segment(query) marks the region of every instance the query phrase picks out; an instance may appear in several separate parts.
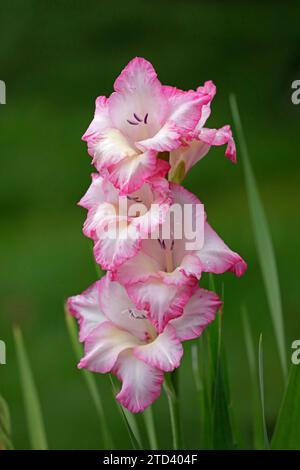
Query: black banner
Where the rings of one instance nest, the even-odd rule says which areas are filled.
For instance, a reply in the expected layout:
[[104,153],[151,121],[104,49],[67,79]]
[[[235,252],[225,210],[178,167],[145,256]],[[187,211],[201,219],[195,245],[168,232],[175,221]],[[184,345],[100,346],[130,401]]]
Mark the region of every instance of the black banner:
[[274,463],[278,464],[295,463],[300,463],[300,452],[296,451],[201,451],[197,450],[185,451],[172,451],[168,450],[152,451],[123,451],[119,450],[115,451],[65,451],[4,451],[0,452],[0,464],[2,469],[5,463],[6,467],[17,463],[27,464],[52,464],[61,463],[65,464],[92,465],[92,469],[101,466],[122,466],[125,468],[134,468],[143,465],[151,466],[160,465],[168,466],[172,467],[177,466],[187,466],[202,465],[206,463],[227,464],[240,463],[238,464]]

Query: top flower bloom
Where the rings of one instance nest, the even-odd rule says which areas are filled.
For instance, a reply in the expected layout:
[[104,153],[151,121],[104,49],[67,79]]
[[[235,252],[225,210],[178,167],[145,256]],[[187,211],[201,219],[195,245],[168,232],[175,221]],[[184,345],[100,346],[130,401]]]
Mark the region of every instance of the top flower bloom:
[[178,148],[184,139],[194,130],[202,115],[202,109],[211,99],[210,95],[205,88],[200,88],[196,91],[189,90],[185,92],[174,87],[165,86],[161,84],[153,67],[149,62],[141,58],[132,59],[114,83],[114,91],[109,98],[101,96],[97,98],[94,118],[83,137],[88,144],[88,150],[98,171],[108,176],[109,180],[125,195],[139,189],[148,178],[155,175],[164,176],[169,169],[169,164],[163,160],[157,158],[161,152],[169,152]]

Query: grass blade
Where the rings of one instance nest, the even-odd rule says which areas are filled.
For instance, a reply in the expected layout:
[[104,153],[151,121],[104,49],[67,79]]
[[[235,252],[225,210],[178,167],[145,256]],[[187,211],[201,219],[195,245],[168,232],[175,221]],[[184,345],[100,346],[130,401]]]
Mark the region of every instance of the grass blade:
[[21,381],[25,407],[29,431],[29,434],[32,450],[47,450],[47,443],[45,430],[41,410],[40,404],[28,358],[26,352],[22,334],[20,328],[14,327],[14,334],[15,344],[19,368]]
[[300,450],[300,371],[300,365],[291,364],[289,374],[289,378],[285,393],[280,410],[272,440],[272,449],[277,450],[281,449],[286,450]]
[[207,333],[206,332],[192,345],[191,349],[192,369],[200,410],[201,427],[200,430],[201,447],[204,449],[211,449],[212,422],[211,417],[212,413],[211,408],[211,403],[210,390],[211,392],[209,377],[206,369],[204,369],[203,365],[200,361],[200,357],[207,357],[208,353],[206,346]]
[[259,382],[260,398],[261,408],[262,422],[263,428],[264,446],[265,450],[270,448],[267,430],[265,416],[265,411],[264,390],[264,386],[263,365],[263,350],[262,335],[261,333],[259,340]]
[[255,240],[258,253],[266,294],[272,319],[284,377],[286,377],[287,369],[285,351],[285,339],[281,297],[277,270],[274,251],[271,238],[270,232],[262,202],[259,194],[253,170],[250,161],[240,117],[237,102],[235,96],[231,94],[230,102],[233,118],[237,132],[244,167],[245,181]]
[[178,375],[179,371],[175,369],[172,373],[165,373],[164,388],[168,401],[172,431],[173,447],[174,450],[182,449],[183,447],[182,434],[180,418],[180,406],[178,384]]
[[[208,327],[207,332],[209,347],[210,359],[211,379],[210,377],[211,386],[213,389],[217,370],[218,357],[220,344],[220,336],[219,313],[217,313],[215,321]],[[210,272],[209,277],[209,290],[216,292],[216,289],[213,275]]]
[[6,402],[3,398],[4,397],[0,396],[0,450],[12,450],[13,448],[10,437],[11,435],[11,427],[10,414],[8,406]]
[[253,414],[253,419],[254,449],[260,450],[265,448],[264,435],[261,410],[260,395],[258,379],[258,374],[256,357],[255,353],[253,340],[251,332],[251,328],[248,317],[247,312],[245,306],[242,309],[243,326],[245,342],[249,366],[251,379],[252,397]]
[[[233,449],[237,447],[234,429],[233,410],[230,402],[225,353],[222,340],[222,309],[220,309],[214,322],[208,327],[207,332],[209,341],[210,363],[211,376],[210,380],[212,411],[212,421],[211,428],[212,430],[211,445],[213,449]],[[209,290],[216,291],[213,275],[209,275]],[[224,299],[224,292],[222,292],[222,299]],[[224,291],[224,286],[221,290]]]
[[215,322],[218,328],[218,342],[217,357],[215,367],[215,377],[213,389],[213,411],[212,434],[212,443],[213,449],[221,450],[234,449],[236,446],[234,439],[231,418],[231,412],[229,408],[228,390],[227,390],[225,374],[225,368],[223,363],[222,332],[222,320],[220,312]]
[[156,432],[154,419],[153,412],[151,407],[148,407],[143,413],[143,415],[145,423],[151,450],[157,450],[158,448],[158,444]]
[[[113,444],[112,439],[108,429],[109,429],[106,420],[100,395],[99,394],[94,376],[87,369],[82,369],[81,371],[94,404],[100,421],[101,432],[103,439],[104,449],[113,449]],[[79,342],[78,341],[76,323],[74,318],[66,311],[66,316],[65,314],[67,328],[76,358],[79,361],[82,355],[82,350]]]

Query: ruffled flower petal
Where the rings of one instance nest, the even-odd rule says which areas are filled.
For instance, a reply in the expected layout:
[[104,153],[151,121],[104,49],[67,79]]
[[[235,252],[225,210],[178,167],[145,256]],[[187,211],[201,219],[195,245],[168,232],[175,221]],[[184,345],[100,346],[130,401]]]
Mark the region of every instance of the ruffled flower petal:
[[70,314],[74,316],[78,320],[79,328],[79,338],[81,342],[85,341],[85,340],[94,328],[95,328],[105,321],[106,321],[106,317],[102,312],[99,303],[99,280],[81,294],[69,298],[67,302],[67,308]]
[[109,169],[123,160],[127,158],[131,158],[137,156],[137,152],[130,144],[130,143],[126,137],[119,129],[109,128],[101,133],[98,141],[94,147],[93,158],[93,163],[99,172],[103,171],[105,169]]
[[95,146],[99,140],[101,133],[110,128],[112,124],[110,119],[108,106],[108,102],[107,98],[103,96],[99,96],[96,100],[95,105],[95,112],[94,117],[92,121],[84,135],[83,134],[82,140],[86,141],[88,145],[88,151],[93,158],[94,154],[94,150]]
[[[153,176],[157,175],[158,171],[156,152],[150,151],[146,151],[146,152],[134,155],[121,160],[118,164],[114,165],[110,168],[109,177],[110,181],[120,190],[120,195],[126,195],[138,190],[149,179]],[[167,172],[169,167],[168,165],[163,168],[160,165],[161,176],[164,176]]]
[[151,63],[144,59],[140,58],[135,58],[129,62],[114,83],[115,92],[109,97],[109,112],[114,127],[121,130],[122,133],[128,137],[129,141],[133,144],[157,133],[165,119],[167,111],[168,102],[163,92],[161,84],[157,78],[157,75]]
[[154,367],[166,372],[170,372],[179,366],[181,358],[183,354],[183,348],[180,341],[176,335],[176,329],[169,324],[159,336],[152,342],[146,345],[136,346],[133,350],[133,354],[139,359]]
[[125,286],[130,297],[138,308],[146,311],[149,319],[159,333],[163,331],[167,323],[172,319],[181,315],[186,304],[193,291],[192,286],[186,285],[178,286],[164,283],[162,278],[149,278],[147,281],[139,282]]
[[113,371],[122,382],[122,387],[116,398],[123,406],[133,413],[141,412],[155,401],[159,396],[161,392],[161,387],[163,380],[163,372],[160,370],[140,360],[134,356],[130,350],[128,350],[120,354]]
[[94,329],[85,340],[84,356],[78,364],[78,368],[86,368],[93,372],[105,373],[111,371],[115,364],[119,355],[122,351],[140,344],[140,340],[126,331],[122,330],[107,320]]
[[[119,281],[122,285],[127,285],[138,282],[142,282],[146,281],[149,277],[154,276],[164,267],[160,261],[144,252],[145,251],[139,251],[139,253],[132,259],[128,261],[121,266],[115,271],[113,273],[113,277]],[[149,241],[143,242],[141,246],[147,246]]]
[[247,268],[247,264],[237,253],[232,251],[221,239],[207,222],[205,223],[204,244],[201,250],[197,251],[196,255],[197,255],[201,263],[203,271],[217,274],[221,274],[227,271],[231,271],[238,277],[242,276]]
[[219,129],[212,129],[202,128],[198,134],[197,137],[200,141],[207,145],[212,146],[212,145],[217,146],[228,144],[227,145],[225,153],[225,156],[234,163],[236,163],[236,148],[231,129],[229,125],[226,125]]
[[215,84],[211,81],[206,81],[203,86],[201,86],[197,88],[197,92],[208,95],[209,99],[207,103],[202,107],[201,117],[197,124],[195,130],[200,129],[203,127],[209,117],[211,113],[211,103],[216,93],[216,88]]
[[215,319],[216,314],[222,303],[217,295],[213,292],[200,288],[196,288],[196,292],[192,295],[185,306],[183,314],[178,318],[171,320],[169,324],[175,327],[176,337],[181,341],[194,339],[200,336],[205,328]]
[[155,135],[147,139],[141,140],[136,144],[138,148],[142,149],[155,150],[158,152],[171,151],[177,148],[182,144],[182,140],[190,132],[194,130],[201,116],[202,107],[208,102],[209,97],[193,91],[186,92],[178,92],[169,97],[169,114],[165,123]]

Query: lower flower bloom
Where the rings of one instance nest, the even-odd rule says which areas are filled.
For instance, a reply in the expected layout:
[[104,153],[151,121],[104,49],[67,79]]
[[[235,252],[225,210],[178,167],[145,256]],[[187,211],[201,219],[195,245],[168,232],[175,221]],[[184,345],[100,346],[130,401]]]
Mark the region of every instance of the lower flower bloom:
[[130,298],[122,285],[112,279],[109,273],[80,295],[69,298],[68,303],[69,312],[78,319],[79,326],[79,340],[84,343],[84,355],[77,367],[100,373],[113,372],[123,384],[116,398],[125,407],[133,413],[142,411],[156,400],[161,392],[164,372],[170,372],[179,366],[183,351],[181,342],[198,337],[210,322],[214,320],[217,311],[222,303],[216,294],[196,286],[180,317],[171,320],[160,333],[148,317],[148,312],[137,308]]

